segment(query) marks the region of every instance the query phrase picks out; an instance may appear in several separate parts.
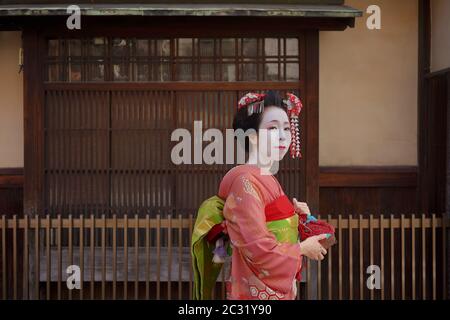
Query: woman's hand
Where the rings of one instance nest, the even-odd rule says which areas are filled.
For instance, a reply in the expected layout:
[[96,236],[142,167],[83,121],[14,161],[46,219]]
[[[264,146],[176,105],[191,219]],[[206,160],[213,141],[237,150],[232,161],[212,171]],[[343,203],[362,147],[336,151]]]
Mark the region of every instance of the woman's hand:
[[309,208],[306,202],[300,202],[295,198],[293,198],[293,202],[295,210],[295,212],[299,213],[300,214],[304,214],[311,215],[310,209]]
[[319,241],[329,238],[327,234],[320,234],[322,235],[312,236],[310,237],[300,243],[300,252],[301,254],[306,256],[311,259],[316,260],[323,260],[325,255],[327,254],[327,250],[321,245]]

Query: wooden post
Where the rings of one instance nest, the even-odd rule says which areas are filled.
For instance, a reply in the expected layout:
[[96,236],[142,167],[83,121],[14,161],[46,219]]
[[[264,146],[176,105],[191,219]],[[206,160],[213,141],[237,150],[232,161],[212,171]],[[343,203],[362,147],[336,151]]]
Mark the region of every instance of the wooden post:
[[[446,199],[446,213],[443,217],[443,222],[446,220],[447,224],[450,219],[450,110],[450,71],[446,74],[447,84],[446,86],[447,90],[447,131],[447,151],[446,155],[447,159],[447,179],[446,184],[447,188]],[[444,232],[446,235],[446,242],[447,252],[446,257],[442,257],[446,262],[447,269],[446,272],[446,284],[444,284],[446,287],[446,300],[450,299],[450,229],[448,223]],[[443,297],[445,299],[445,293]]]
[[[305,107],[305,115],[303,124],[303,128],[306,128],[306,138],[305,149],[303,153],[305,156],[305,172],[304,176],[306,181],[305,186],[306,193],[305,198],[312,213],[318,212],[319,208],[319,110],[319,30],[313,30],[305,32],[306,38],[305,58],[306,68],[306,84]],[[311,261],[308,266],[310,269],[310,283],[307,284],[309,299],[317,299],[318,295],[318,270],[317,263]]]
[[[28,216],[30,219],[38,215],[43,213],[43,187],[44,159],[43,155],[44,145],[43,111],[44,99],[42,81],[42,66],[41,62],[43,46],[42,41],[39,35],[39,28],[35,27],[25,27],[23,33],[24,74],[23,78],[24,98],[24,208],[24,215]],[[34,256],[35,258],[35,237],[32,236],[28,238],[28,243],[21,243],[20,246],[27,245],[29,257],[29,288],[35,288],[39,277],[35,273]],[[30,290],[29,295],[29,299],[38,299],[35,295],[35,290]]]

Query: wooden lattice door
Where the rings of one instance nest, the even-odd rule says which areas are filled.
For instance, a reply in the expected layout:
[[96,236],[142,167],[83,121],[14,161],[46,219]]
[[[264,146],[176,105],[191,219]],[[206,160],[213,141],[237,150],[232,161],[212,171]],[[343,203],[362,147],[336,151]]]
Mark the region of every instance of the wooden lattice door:
[[[109,215],[137,214],[141,215],[194,214],[201,201],[216,193],[221,178],[233,164],[195,164],[193,155],[191,164],[174,165],[171,160],[171,149],[176,143],[171,140],[171,133],[178,128],[184,128],[191,132],[194,141],[194,121],[202,121],[203,131],[209,128],[217,128],[225,134],[225,128],[230,129],[238,98],[249,90],[277,89],[282,94],[289,90],[301,96],[304,89],[304,54],[305,38],[300,37],[214,38],[125,38],[105,37],[46,39],[44,123],[44,211],[50,214],[103,214]],[[304,192],[304,161],[284,159],[278,176],[288,195],[300,197]],[[202,142],[204,147],[210,142]]]

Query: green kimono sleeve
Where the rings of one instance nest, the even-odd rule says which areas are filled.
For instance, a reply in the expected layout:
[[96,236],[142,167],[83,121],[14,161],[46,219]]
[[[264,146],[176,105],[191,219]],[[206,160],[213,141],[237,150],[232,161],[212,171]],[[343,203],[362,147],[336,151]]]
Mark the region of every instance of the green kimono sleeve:
[[194,281],[193,296],[194,300],[206,300],[211,299],[212,290],[216,283],[219,274],[224,263],[213,263],[213,252],[215,245],[207,241],[206,236],[213,226],[220,223],[224,220],[223,213],[224,202],[219,196],[213,196],[203,202],[199,208],[192,235],[191,250]]

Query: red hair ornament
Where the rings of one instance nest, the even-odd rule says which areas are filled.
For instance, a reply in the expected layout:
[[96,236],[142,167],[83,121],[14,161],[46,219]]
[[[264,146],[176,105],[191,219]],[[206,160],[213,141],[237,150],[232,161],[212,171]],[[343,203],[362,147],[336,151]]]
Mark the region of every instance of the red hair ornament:
[[300,135],[299,116],[303,106],[301,101],[298,97],[291,93],[287,94],[288,99],[284,101],[287,106],[289,119],[290,119],[290,123],[292,142],[290,148],[290,153],[292,158],[302,158],[300,150]]
[[264,109],[264,99],[266,96],[266,94],[252,93],[251,91],[241,98],[238,104],[238,109],[240,109],[243,107],[247,107],[248,112],[248,116],[250,116],[254,113],[262,113]]
[[[282,101],[287,107],[291,133],[292,141],[290,147],[290,154],[292,158],[302,158],[301,151],[300,140],[299,116],[303,106],[301,100],[295,95],[291,93],[287,93],[287,99]],[[246,107],[248,111],[248,117],[255,113],[262,113],[264,110],[264,100],[267,95],[266,94],[262,94],[250,92],[245,95],[239,100],[238,105],[238,109]]]

